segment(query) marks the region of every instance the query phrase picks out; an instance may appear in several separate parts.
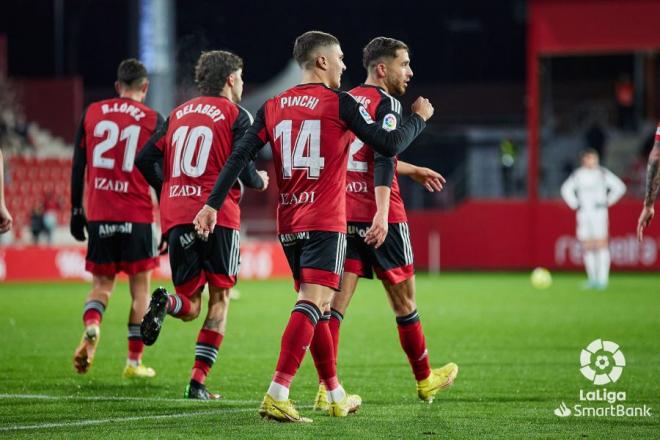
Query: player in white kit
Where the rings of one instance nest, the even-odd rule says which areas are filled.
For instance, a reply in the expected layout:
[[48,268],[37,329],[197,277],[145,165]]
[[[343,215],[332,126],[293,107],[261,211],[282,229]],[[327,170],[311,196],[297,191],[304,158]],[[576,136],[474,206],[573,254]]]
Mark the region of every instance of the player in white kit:
[[583,152],[581,161],[583,165],[573,172],[561,187],[561,195],[569,207],[577,211],[577,228],[576,235],[582,244],[584,261],[588,279],[587,288],[603,289],[607,287],[610,267],[610,257],[608,243],[608,207],[616,203],[624,194],[626,190],[625,184],[609,170],[599,165],[599,156],[595,150],[590,149]]

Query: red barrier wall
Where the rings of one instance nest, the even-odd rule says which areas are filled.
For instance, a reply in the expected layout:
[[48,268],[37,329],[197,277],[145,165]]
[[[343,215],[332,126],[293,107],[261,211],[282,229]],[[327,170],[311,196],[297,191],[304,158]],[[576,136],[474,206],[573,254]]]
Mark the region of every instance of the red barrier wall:
[[[522,201],[471,201],[450,212],[419,211],[410,213],[409,221],[416,267],[421,270],[481,269],[494,270],[528,269],[536,266],[573,270],[582,268],[581,248],[574,237],[576,215],[560,201],[540,201],[537,212],[528,204]],[[90,279],[89,275],[84,269],[84,247],[58,248],[26,247],[0,249],[0,280],[35,280]],[[653,222],[641,244],[636,241],[635,229],[641,201],[624,200],[610,210],[610,244],[613,268],[645,271],[660,270],[660,217]],[[261,279],[279,277],[290,278],[290,272],[279,242],[248,242],[241,247],[241,267],[239,277],[245,279]],[[156,279],[170,279],[168,258],[162,257],[160,268],[154,274]]]
[[[582,267],[581,249],[575,238],[575,213],[559,201],[541,201],[536,212],[532,206],[523,201],[471,201],[450,212],[417,211],[409,214],[411,237],[415,253],[416,268],[421,269],[525,269],[537,266],[559,269],[577,269]],[[644,240],[640,245],[635,238],[637,218],[641,209],[641,201],[625,200],[610,208],[610,244],[613,268],[637,270],[660,270],[660,220],[656,219],[648,230]]]

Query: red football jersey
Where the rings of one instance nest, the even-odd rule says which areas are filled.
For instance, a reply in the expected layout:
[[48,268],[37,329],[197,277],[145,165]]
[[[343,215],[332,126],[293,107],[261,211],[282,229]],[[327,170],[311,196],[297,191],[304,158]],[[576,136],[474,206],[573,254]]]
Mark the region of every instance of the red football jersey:
[[[173,226],[192,223],[198,211],[202,208],[211,192],[221,170],[230,154],[235,137],[240,137],[251,124],[252,118],[246,110],[224,97],[201,96],[188,101],[177,107],[171,112],[167,121],[167,133],[155,144],[163,153],[163,184],[160,201],[162,231],[166,232]],[[231,229],[240,229],[240,189],[233,188],[218,213],[217,224]]]
[[159,117],[158,113],[140,102],[125,98],[115,98],[94,103],[87,108],[83,121],[83,137],[79,146],[86,149],[87,175],[87,218],[91,221],[112,221],[153,223],[153,207],[149,185],[134,165],[135,155],[157,128]]
[[303,84],[294,87],[271,99],[264,104],[265,130],[261,131],[262,141],[271,143],[279,193],[277,213],[278,233],[286,233],[309,231],[325,231],[346,232],[346,216],[345,187],[349,132],[346,123],[340,119],[339,97],[337,92],[320,84]]
[[[347,222],[371,222],[376,212],[376,208],[374,184],[374,151],[353,134],[351,133],[346,186],[346,206]],[[401,125],[401,103],[378,86],[362,85],[352,89],[349,93],[366,108],[373,119],[385,129],[392,130]],[[391,188],[390,203],[388,223],[397,223],[406,222],[407,218],[404,205],[399,188],[397,174],[395,170]]]
[[656,142],[660,142],[660,123],[658,123],[655,136],[655,140]]

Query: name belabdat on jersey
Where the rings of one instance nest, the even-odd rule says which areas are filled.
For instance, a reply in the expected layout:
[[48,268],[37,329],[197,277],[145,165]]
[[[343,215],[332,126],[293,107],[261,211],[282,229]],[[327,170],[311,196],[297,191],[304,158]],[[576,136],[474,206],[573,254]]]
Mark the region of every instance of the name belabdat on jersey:
[[185,105],[180,109],[175,112],[176,118],[180,119],[185,115],[194,113],[207,115],[215,122],[226,119],[224,114],[219,108],[214,105],[208,104],[203,104],[189,104]]

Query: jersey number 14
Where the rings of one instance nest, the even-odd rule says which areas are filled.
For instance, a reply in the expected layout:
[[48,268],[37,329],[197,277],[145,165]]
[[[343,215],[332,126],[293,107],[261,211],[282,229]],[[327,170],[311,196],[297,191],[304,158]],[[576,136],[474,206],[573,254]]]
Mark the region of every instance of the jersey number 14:
[[320,120],[304,120],[301,124],[295,144],[296,145],[292,145],[292,132],[293,124],[292,120],[282,120],[275,126],[275,141],[280,143],[282,160],[283,178],[290,179],[294,169],[301,170],[306,170],[308,179],[318,179],[324,166],[324,159],[320,154],[320,135],[321,127]]

